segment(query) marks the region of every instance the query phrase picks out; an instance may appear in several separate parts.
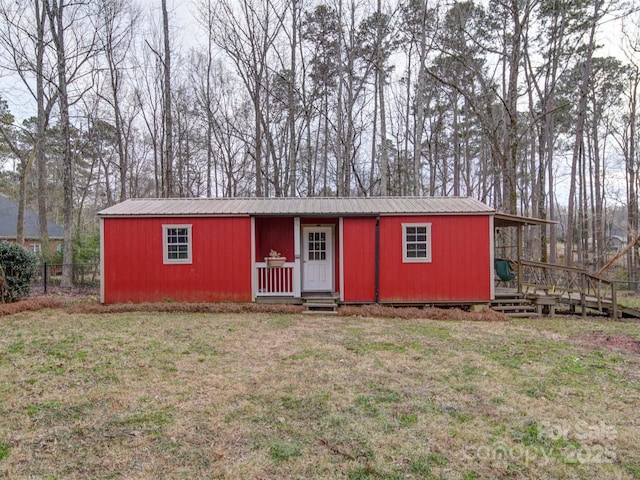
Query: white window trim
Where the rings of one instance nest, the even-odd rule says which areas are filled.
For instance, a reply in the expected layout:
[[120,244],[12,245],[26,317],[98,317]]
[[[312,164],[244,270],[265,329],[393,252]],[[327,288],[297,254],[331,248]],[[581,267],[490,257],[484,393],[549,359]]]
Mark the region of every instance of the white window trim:
[[[192,245],[193,241],[192,234],[192,224],[168,224],[162,225],[163,247],[163,264],[192,264]],[[180,228],[187,229],[188,241],[188,258],[184,259],[168,259],[168,243],[167,239],[168,229],[173,229],[175,228]]]
[[[402,237],[403,259],[403,263],[432,263],[432,246],[431,223],[402,223]],[[411,258],[407,257],[407,250],[406,231],[407,227],[426,227],[427,242],[427,248],[426,257]]]

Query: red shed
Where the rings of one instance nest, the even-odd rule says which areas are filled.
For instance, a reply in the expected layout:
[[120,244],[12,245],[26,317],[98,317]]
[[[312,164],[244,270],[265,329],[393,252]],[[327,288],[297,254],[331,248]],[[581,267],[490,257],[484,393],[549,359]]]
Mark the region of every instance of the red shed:
[[[101,230],[101,299],[102,303],[175,301],[196,302],[249,302],[274,297],[293,301],[318,292],[332,294],[342,303],[437,304],[486,304],[494,297],[493,244],[494,210],[475,199],[446,197],[372,198],[264,198],[236,199],[131,199],[100,212]],[[286,258],[277,266],[268,258],[273,249]]]

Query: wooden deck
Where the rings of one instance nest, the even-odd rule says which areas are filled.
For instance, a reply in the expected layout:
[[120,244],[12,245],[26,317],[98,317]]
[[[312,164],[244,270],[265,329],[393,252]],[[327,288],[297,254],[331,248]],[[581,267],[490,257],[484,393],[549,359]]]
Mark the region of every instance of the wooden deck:
[[510,287],[496,288],[496,299],[508,291],[516,292],[536,306],[538,313],[549,309],[553,312],[556,305],[568,306],[569,310],[585,316],[589,310],[608,315],[613,318],[640,318],[640,310],[624,307],[618,304],[616,287],[614,283],[590,273],[583,269],[561,265],[527,261],[519,261],[517,265],[517,278]]

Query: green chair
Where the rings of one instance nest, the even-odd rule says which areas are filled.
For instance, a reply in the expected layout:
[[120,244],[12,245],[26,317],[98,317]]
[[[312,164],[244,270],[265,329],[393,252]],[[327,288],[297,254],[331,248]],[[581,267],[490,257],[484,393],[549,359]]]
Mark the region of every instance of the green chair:
[[516,278],[516,272],[513,267],[513,262],[509,260],[505,259],[494,259],[494,268],[496,273],[501,281],[508,282]]

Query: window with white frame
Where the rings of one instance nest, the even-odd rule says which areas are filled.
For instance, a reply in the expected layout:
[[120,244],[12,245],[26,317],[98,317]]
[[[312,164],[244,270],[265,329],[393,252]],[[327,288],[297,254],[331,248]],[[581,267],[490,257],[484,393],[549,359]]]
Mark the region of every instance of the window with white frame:
[[410,224],[402,224],[403,240],[403,263],[429,263],[432,261],[431,244],[431,223],[412,223]]
[[41,254],[42,250],[41,248],[41,244],[37,243],[33,243],[30,247],[32,252],[36,254]]
[[164,264],[192,264],[192,225],[163,225],[163,256]]

